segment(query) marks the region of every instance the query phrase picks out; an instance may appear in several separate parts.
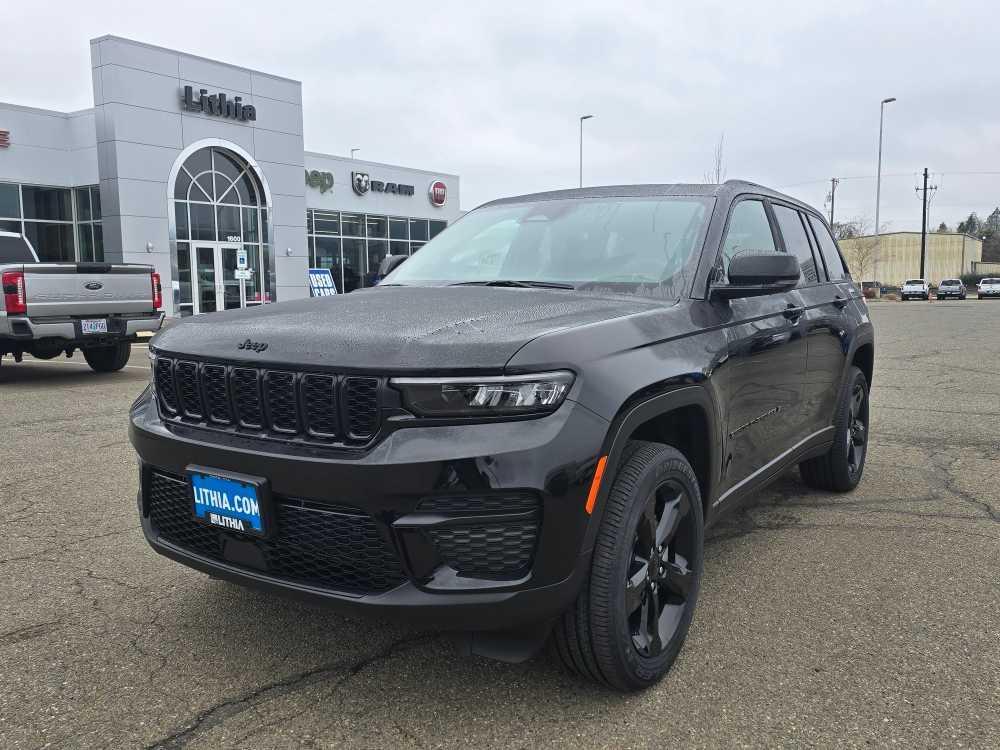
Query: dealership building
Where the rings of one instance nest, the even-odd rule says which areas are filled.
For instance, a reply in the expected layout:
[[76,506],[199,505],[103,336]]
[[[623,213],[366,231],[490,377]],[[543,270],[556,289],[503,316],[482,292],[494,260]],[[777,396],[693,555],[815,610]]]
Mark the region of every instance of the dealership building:
[[411,254],[459,216],[459,176],[306,151],[304,147],[302,89],[298,81],[108,35],[91,41],[94,109],[66,113],[0,103],[0,230],[24,233],[43,261],[151,263],[162,276],[166,313],[179,316],[310,296],[308,268],[329,268],[340,293],[369,285],[385,254]]

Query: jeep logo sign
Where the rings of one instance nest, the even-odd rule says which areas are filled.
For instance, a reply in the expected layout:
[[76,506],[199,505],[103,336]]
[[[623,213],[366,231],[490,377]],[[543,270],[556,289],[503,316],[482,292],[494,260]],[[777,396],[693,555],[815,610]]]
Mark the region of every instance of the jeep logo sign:
[[429,201],[436,207],[441,207],[445,205],[447,198],[447,186],[443,181],[439,180],[431,181],[428,191]]
[[268,344],[264,342],[255,342],[247,338],[245,341],[240,343],[237,348],[243,350],[251,350],[259,353],[264,351],[268,348]]
[[332,188],[334,184],[334,177],[332,172],[321,172],[317,170],[305,170],[305,184],[310,187],[315,188],[320,190],[321,194],[326,192]]

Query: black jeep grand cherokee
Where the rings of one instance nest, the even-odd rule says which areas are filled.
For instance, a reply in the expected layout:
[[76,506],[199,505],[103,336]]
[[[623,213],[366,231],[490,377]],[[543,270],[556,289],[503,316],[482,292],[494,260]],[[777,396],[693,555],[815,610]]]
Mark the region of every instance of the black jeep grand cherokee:
[[468,214],[399,267],[377,289],[191,319],[160,334],[151,348],[153,382],[132,408],[130,437],[141,459],[140,509],[144,533],[156,552],[220,578],[326,602],[349,612],[370,612],[465,631],[470,650],[510,659],[527,658],[551,635],[555,652],[575,671],[619,689],[640,689],[663,677],[684,642],[699,592],[705,525],[796,463],[808,486],[849,492],[861,478],[865,460],[873,357],[873,329],[823,217],[807,205],[754,184],[730,181],[722,185],[619,186],[554,192],[493,201]]

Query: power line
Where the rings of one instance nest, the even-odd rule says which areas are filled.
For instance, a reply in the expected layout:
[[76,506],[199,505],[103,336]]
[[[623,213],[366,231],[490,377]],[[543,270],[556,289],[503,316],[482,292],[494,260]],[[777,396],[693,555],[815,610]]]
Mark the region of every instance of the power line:
[[[947,175],[968,176],[1000,176],[1000,171],[949,171],[937,173],[941,176]],[[829,182],[829,178],[822,178],[778,186],[776,189],[780,190],[800,186],[816,184],[825,184]],[[875,180],[874,175],[860,175],[860,176],[839,177],[838,180]],[[906,172],[904,173],[883,173],[882,177],[912,177],[914,172]]]

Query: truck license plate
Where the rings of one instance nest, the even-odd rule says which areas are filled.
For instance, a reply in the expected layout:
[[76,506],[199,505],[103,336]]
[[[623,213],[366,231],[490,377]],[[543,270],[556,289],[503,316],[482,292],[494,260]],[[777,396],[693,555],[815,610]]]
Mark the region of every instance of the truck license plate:
[[82,334],[108,334],[108,322],[104,319],[99,320],[82,320],[81,324]]

